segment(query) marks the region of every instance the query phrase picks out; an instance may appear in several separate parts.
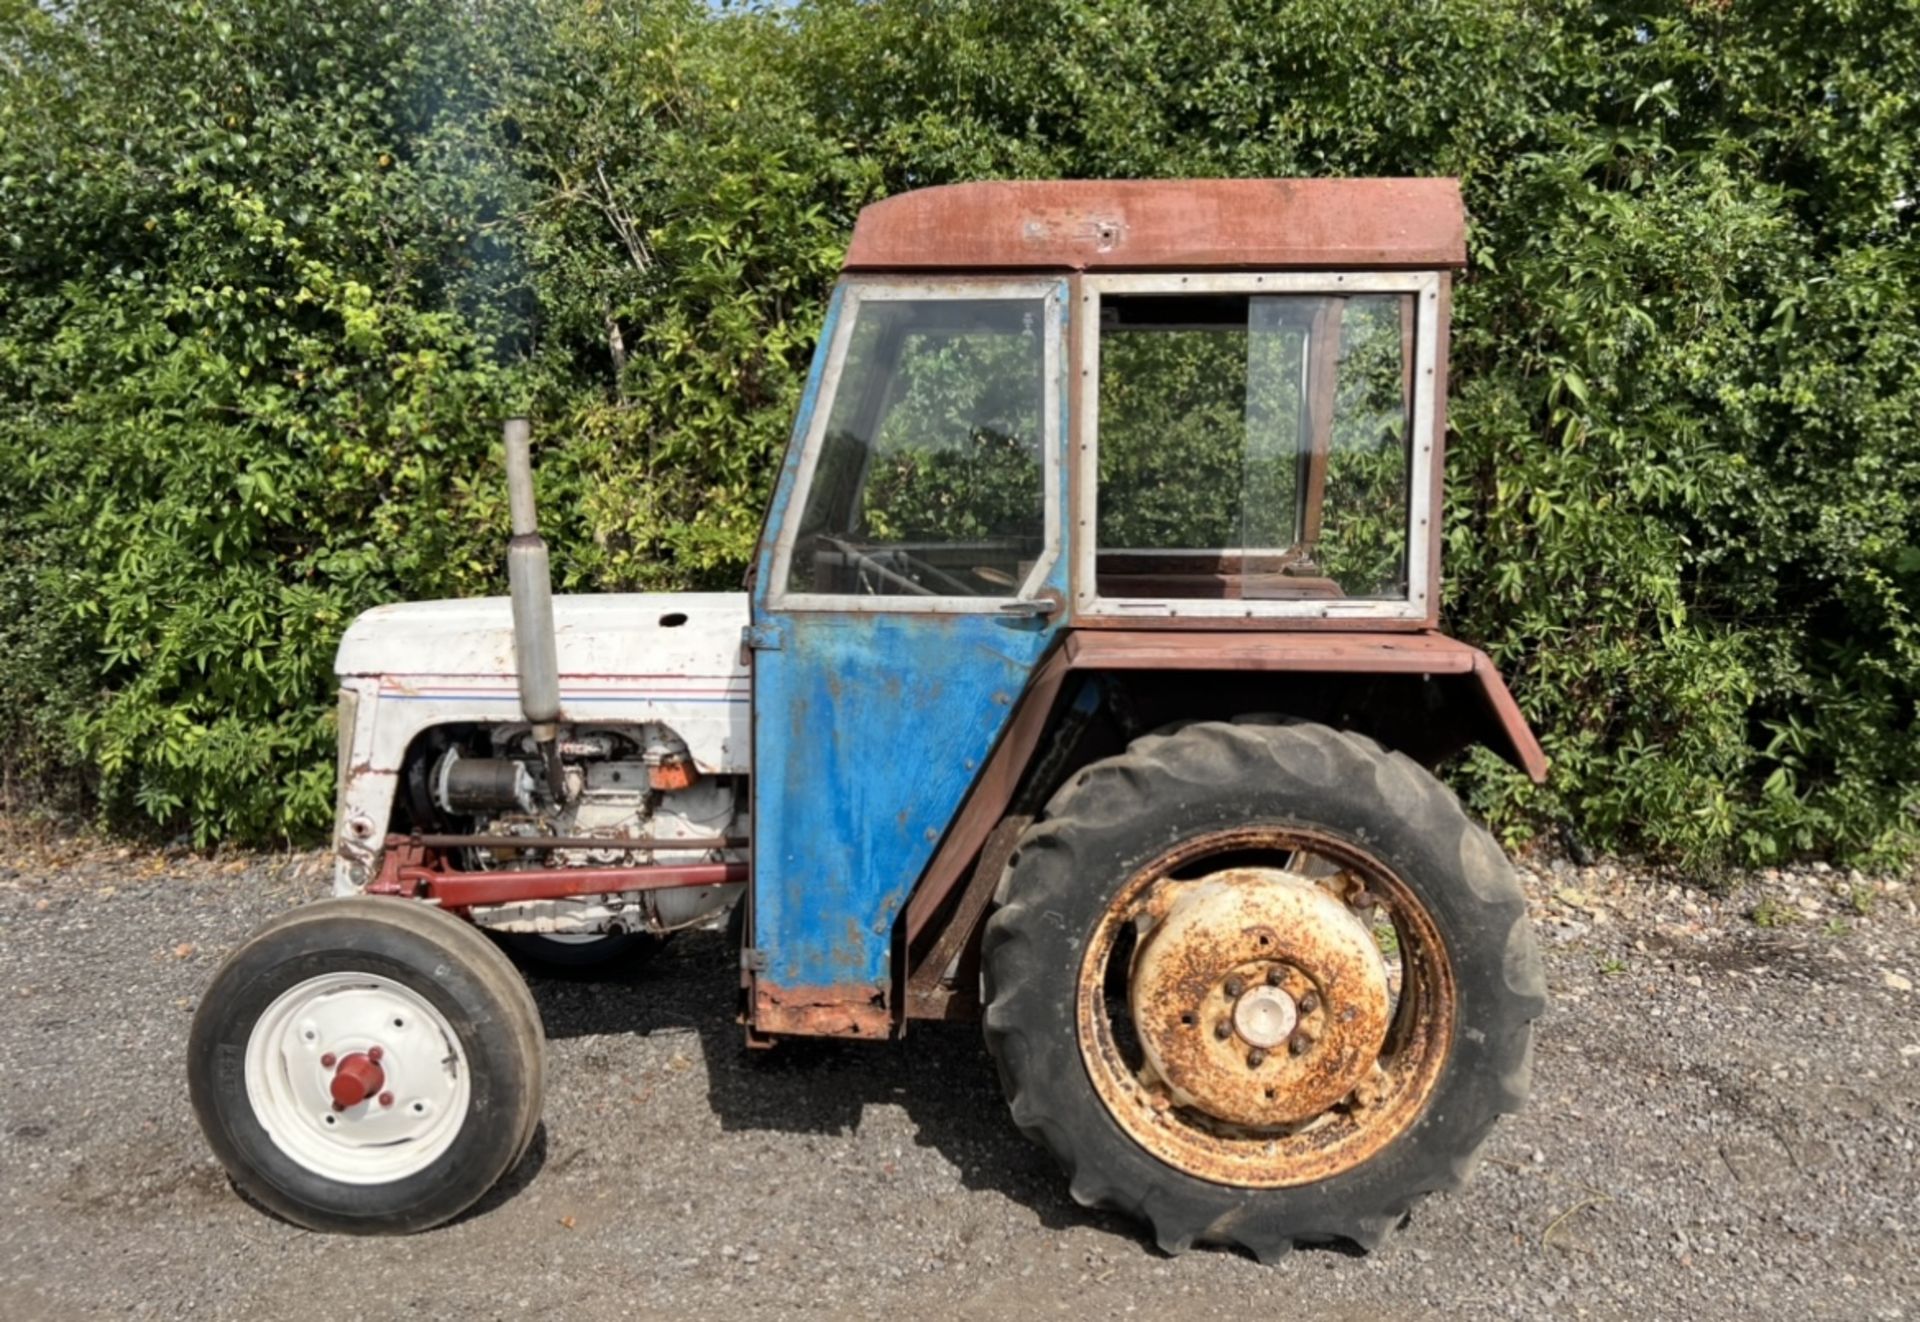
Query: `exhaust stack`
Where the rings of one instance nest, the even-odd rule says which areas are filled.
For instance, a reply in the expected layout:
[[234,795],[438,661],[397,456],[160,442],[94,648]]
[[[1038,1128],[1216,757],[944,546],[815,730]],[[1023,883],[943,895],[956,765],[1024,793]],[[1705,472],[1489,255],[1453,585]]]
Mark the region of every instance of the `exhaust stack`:
[[538,531],[530,451],[530,421],[524,417],[508,418],[503,428],[511,529],[507,561],[512,609],[514,645],[520,704],[546,768],[548,799],[557,804],[565,801],[566,784],[558,750],[560,707],[557,653],[548,550]]

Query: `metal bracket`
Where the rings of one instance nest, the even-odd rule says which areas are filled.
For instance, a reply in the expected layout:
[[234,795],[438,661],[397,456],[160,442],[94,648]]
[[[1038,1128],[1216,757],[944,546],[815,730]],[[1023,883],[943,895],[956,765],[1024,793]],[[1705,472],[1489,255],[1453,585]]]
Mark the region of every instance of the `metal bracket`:
[[781,633],[777,625],[748,625],[742,629],[742,646],[748,650],[765,651],[773,651],[782,650],[783,642]]
[[756,972],[764,972],[767,966],[766,952],[752,947],[743,947],[740,953],[740,964],[743,971]]

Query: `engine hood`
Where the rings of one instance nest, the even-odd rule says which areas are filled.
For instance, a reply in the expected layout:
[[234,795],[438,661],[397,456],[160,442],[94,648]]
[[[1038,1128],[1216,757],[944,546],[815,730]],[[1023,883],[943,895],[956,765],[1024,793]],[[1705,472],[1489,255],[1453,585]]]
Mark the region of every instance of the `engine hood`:
[[[555,596],[554,609],[560,673],[565,677],[725,675],[747,671],[741,659],[741,632],[750,620],[745,593],[664,593]],[[336,654],[335,671],[341,676],[435,676],[510,677],[516,674],[509,598],[496,597],[392,604],[366,611],[351,623]]]

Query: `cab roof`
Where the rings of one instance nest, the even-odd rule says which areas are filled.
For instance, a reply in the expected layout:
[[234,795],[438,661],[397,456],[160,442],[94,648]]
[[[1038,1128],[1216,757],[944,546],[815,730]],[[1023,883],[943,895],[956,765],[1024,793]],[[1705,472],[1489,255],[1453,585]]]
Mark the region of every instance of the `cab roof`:
[[844,270],[861,271],[1063,270],[1166,271],[1456,268],[1465,263],[1464,212],[1457,180],[1449,178],[1387,178],[1383,179],[1324,179],[975,182],[910,191],[865,207],[857,219]]

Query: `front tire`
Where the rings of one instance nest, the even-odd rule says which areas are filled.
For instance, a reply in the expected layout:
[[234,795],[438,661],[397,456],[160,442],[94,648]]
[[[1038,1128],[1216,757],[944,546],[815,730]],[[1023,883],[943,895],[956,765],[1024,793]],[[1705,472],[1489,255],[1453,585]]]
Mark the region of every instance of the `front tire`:
[[311,1230],[359,1234],[406,1234],[442,1223],[472,1206],[525,1154],[538,1124],[543,1081],[541,1024],[527,987],[504,955],[472,926],[436,909],[403,900],[350,896],[298,908],[260,931],[221,966],[195,1014],[187,1053],[191,1101],[208,1142],[239,1188],[271,1211]]
[[1442,785],[1416,764],[1361,737],[1311,724],[1202,723],[1139,739],[1122,755],[1088,766],[1059,791],[1011,857],[982,946],[986,1035],[1018,1126],[1059,1159],[1081,1204],[1114,1208],[1146,1221],[1169,1253],[1203,1242],[1238,1245],[1269,1262],[1298,1242],[1348,1241],[1376,1248],[1422,1195],[1461,1184],[1498,1114],[1519,1110],[1528,1092],[1532,1021],[1544,1007],[1544,984],[1519,889],[1503,853]]

